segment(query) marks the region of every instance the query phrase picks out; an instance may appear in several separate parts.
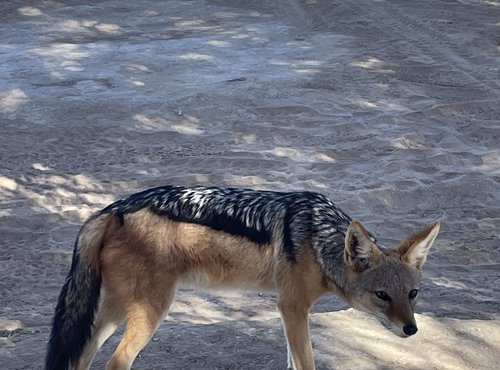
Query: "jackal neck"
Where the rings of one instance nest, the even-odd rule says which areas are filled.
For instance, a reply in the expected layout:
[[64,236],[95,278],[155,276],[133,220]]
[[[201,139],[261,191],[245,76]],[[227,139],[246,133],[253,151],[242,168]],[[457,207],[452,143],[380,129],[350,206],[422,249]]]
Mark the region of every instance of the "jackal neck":
[[322,209],[315,212],[315,230],[313,234],[312,244],[317,256],[318,261],[325,275],[339,290],[344,291],[347,289],[348,279],[344,261],[345,236],[350,223],[353,220],[340,209],[330,202],[324,205]]

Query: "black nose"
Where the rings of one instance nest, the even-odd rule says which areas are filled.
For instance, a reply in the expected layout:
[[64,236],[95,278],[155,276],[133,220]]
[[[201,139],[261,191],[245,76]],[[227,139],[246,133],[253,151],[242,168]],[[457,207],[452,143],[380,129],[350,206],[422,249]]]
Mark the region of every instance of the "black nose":
[[418,330],[416,326],[413,324],[408,324],[403,327],[403,331],[406,335],[410,336],[415,334]]

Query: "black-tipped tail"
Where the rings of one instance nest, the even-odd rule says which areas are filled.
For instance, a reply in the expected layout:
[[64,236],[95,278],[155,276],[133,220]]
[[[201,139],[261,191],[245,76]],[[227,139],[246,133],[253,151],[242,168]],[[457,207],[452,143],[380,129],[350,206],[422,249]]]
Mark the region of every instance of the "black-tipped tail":
[[56,308],[47,352],[45,370],[66,370],[79,359],[85,346],[91,335],[92,326],[94,321],[94,315],[98,305],[100,292],[101,282],[100,272],[80,260],[79,248],[76,244],[73,257],[71,268],[61,292]]

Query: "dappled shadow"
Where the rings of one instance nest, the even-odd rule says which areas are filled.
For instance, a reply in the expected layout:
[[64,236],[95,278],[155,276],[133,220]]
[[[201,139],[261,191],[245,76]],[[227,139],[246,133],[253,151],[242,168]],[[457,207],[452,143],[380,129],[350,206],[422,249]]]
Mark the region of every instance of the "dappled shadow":
[[[141,353],[135,364],[138,368],[159,369],[163,368],[188,369],[275,369],[286,368],[286,344],[278,318],[268,319],[258,317],[254,320],[237,321],[229,320],[214,323],[200,324],[187,323],[168,319],[162,324],[152,340]],[[117,338],[112,338],[98,355],[95,364],[96,369],[102,367],[108,359],[117,343]],[[318,369],[330,369],[332,365],[319,359],[316,364]]]
[[[422,337],[437,346],[428,351],[462,359],[462,366],[474,365],[473,355],[451,348],[475,344],[490,352],[499,349],[480,335],[476,320],[498,319],[499,195],[500,167],[498,116],[499,112],[498,49],[494,36],[498,28],[498,10],[479,1],[455,3],[426,2],[416,9],[411,2],[391,1],[228,2],[219,0],[186,2],[7,2],[0,4],[0,74],[0,116],[2,127],[0,186],[1,245],[0,268],[1,317],[20,321],[25,328],[17,333],[15,368],[25,368],[41,358],[52,311],[69,265],[74,239],[84,218],[115,199],[145,188],[166,184],[226,185],[278,190],[315,190],[327,194],[351,215],[361,220],[389,247],[420,226],[438,219],[444,222],[442,230],[425,268],[419,312],[434,334]],[[252,293],[228,296],[183,290],[168,321],[146,351],[138,367],[163,367],[151,353],[164,351],[164,363],[189,364],[189,368],[250,368],[231,358],[232,354],[258,368],[280,368],[286,359],[285,346],[273,298]],[[370,326],[370,336],[363,332],[363,321],[348,321],[355,329],[347,333],[330,324],[343,320],[345,304],[328,295],[314,308],[313,333],[319,368],[332,368],[337,361],[357,369],[356,357],[379,368],[393,367],[420,368],[442,365],[440,359],[425,362],[384,357],[380,324]],[[117,337],[97,360],[102,365]],[[437,345],[443,333],[457,340]],[[187,352],[194,337],[200,353]],[[392,339],[391,348],[411,349]]]
[[[482,331],[489,326],[487,322],[476,321],[441,319],[418,315],[417,320],[419,331],[416,335],[408,338],[400,338],[381,328],[376,319],[367,315],[350,310],[328,314],[312,316],[312,333],[316,327],[322,328],[322,338],[317,340],[318,357],[321,358],[323,352],[333,352],[343,368],[363,368],[367,362],[371,368],[395,368],[416,369],[439,368],[461,368],[488,367],[487,363],[494,363],[496,354],[499,348],[498,335],[495,329],[491,333]],[[423,357],[421,353],[428,353],[433,355]],[[477,355],[478,348],[483,355]],[[327,324],[329,330],[324,330]]]

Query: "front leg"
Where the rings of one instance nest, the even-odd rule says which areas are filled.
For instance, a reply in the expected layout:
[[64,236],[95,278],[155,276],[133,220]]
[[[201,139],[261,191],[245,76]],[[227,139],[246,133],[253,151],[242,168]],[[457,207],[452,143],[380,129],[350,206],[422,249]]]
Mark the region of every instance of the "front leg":
[[292,354],[290,346],[286,332],[285,321],[283,317],[283,315],[281,315],[281,321],[283,326],[283,330],[284,330],[287,347],[287,370],[293,370],[294,368],[293,363]]
[[290,298],[292,297],[281,296],[278,304],[285,332],[287,343],[287,349],[288,369],[299,370],[315,370],[314,360],[313,355],[309,332],[309,327],[308,316],[310,305],[306,303],[304,299],[298,299],[299,297]]

